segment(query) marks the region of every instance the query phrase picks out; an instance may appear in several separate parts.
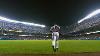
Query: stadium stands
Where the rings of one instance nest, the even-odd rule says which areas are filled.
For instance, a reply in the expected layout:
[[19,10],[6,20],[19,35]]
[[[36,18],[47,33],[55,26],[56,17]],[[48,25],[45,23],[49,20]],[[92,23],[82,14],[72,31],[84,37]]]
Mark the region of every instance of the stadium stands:
[[[100,30],[100,15],[98,11],[94,16],[91,16],[91,17],[86,16],[85,18],[88,17],[89,18],[83,21],[81,21],[80,23],[75,23],[75,24],[73,24],[67,28],[68,29],[68,34],[70,34],[70,35],[76,35],[76,37],[74,36],[74,38],[71,39],[99,39],[99,36],[96,36],[96,34],[100,34],[96,32],[95,32]],[[88,36],[85,35],[87,33]],[[89,15],[93,14],[94,12]],[[81,37],[77,36],[80,35]],[[93,35],[91,36],[91,34]],[[97,14],[98,13],[98,14]],[[84,19],[84,18],[83,18]],[[79,21],[78,22],[79,22]],[[92,37],[93,36],[93,37]]]
[[[36,39],[46,39],[43,37],[48,37],[44,35],[47,33],[47,27],[42,27],[25,24],[19,23],[10,22],[3,20],[2,21],[0,17],[0,31],[1,35],[0,33],[0,39],[17,39],[21,40],[24,39],[22,40]],[[42,37],[42,35],[43,35],[43,36]]]
[[[8,22],[3,20],[0,20],[0,34],[1,32],[0,37],[1,41],[2,39],[6,39],[9,40],[7,39],[14,40],[12,39],[19,40],[34,40],[32,39],[38,40],[42,40],[51,39],[51,34],[49,30],[50,28],[50,26],[47,26],[43,28],[43,27],[34,26],[25,24],[19,23]],[[65,39],[74,40],[98,40],[96,39],[100,40],[100,39],[99,35],[96,35],[100,33],[95,31],[100,31],[100,16],[99,16],[100,14],[98,14],[94,16],[89,18],[88,19],[83,21],[80,23],[75,23],[71,25],[66,27],[67,26],[61,26],[60,34],[60,38],[59,39],[61,40]]]

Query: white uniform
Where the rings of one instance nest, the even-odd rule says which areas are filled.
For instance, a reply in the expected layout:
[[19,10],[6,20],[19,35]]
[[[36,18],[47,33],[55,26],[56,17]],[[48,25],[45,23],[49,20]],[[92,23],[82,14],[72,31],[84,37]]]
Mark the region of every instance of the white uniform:
[[53,28],[52,26],[50,30],[52,31],[52,46],[54,46],[54,48],[59,48],[59,42],[58,41],[59,37],[59,33],[60,27],[56,25],[53,26]]

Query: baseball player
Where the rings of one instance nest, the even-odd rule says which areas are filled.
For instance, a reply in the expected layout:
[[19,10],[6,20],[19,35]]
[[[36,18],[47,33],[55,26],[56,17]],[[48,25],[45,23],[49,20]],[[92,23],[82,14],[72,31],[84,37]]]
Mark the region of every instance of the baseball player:
[[54,51],[57,51],[59,47],[59,41],[58,43],[59,34],[60,26],[59,26],[55,24],[54,23],[54,27],[53,25],[50,30],[52,33],[52,47]]

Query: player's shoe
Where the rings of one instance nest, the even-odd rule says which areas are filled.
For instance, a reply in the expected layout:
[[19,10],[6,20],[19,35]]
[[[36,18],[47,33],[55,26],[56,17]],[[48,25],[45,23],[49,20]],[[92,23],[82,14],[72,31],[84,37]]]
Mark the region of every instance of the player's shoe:
[[58,48],[56,48],[56,51],[58,51]]
[[53,52],[55,50],[54,46],[52,46]]
[[53,45],[52,47],[53,51],[56,52],[56,47],[55,49]]
[[56,48],[54,48],[54,52],[56,52]]

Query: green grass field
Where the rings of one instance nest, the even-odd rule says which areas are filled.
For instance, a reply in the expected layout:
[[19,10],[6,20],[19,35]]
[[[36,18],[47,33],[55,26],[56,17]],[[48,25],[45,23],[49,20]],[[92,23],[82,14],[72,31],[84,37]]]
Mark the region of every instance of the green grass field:
[[[5,53],[9,54],[7,53],[12,54],[17,54],[15,53],[19,54],[17,53],[22,54],[49,54],[53,53],[53,51],[51,45],[51,40],[0,40],[0,53],[3,54],[7,54]],[[57,53],[73,53],[88,52],[100,52],[100,41],[98,40],[59,40],[60,45],[59,50]]]

